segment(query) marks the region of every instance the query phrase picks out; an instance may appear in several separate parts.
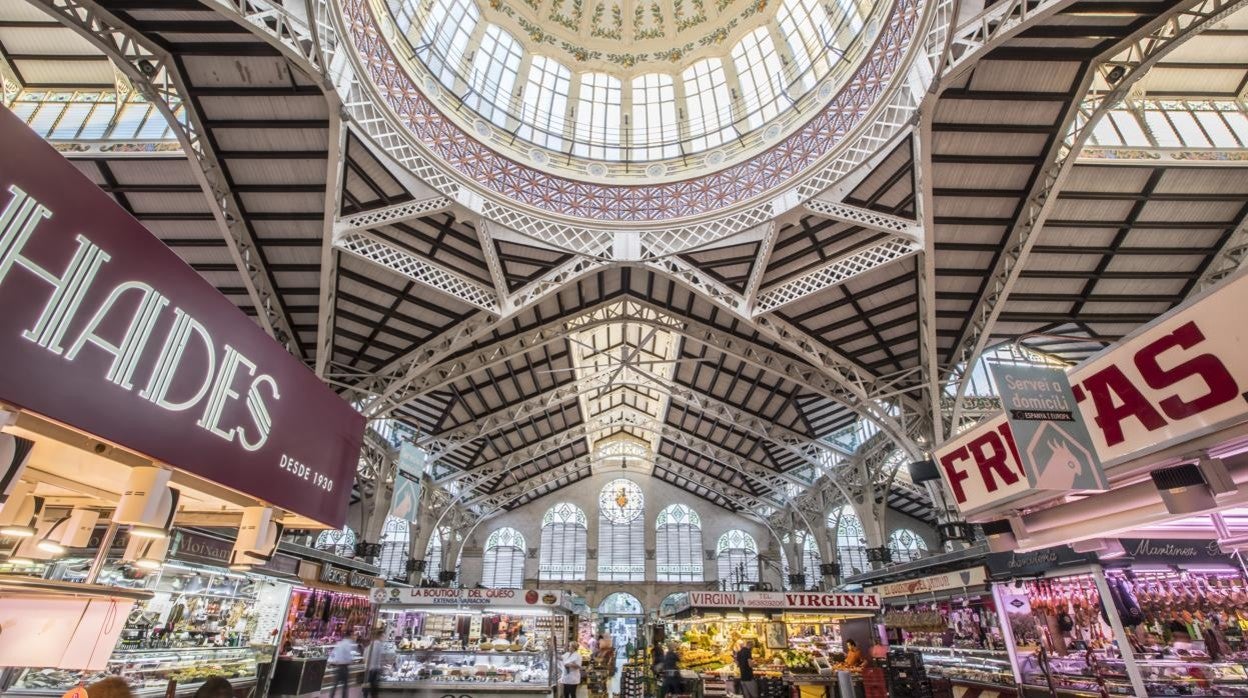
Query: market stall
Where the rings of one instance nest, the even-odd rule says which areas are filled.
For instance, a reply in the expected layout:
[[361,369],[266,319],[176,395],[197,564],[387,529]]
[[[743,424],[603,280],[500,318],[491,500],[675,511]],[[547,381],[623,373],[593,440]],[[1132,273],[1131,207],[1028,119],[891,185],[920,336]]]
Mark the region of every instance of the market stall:
[[383,663],[382,692],[388,695],[409,695],[446,690],[461,695],[489,698],[551,693],[558,679],[557,656],[569,637],[570,600],[564,592],[544,590],[391,588],[374,590],[373,598],[379,605],[378,619],[383,629],[387,651]]
[[[720,685],[739,676],[731,654],[740,639],[751,643],[755,677],[760,681],[760,697],[787,695],[794,688],[804,697],[836,695],[839,672],[848,673],[851,683],[863,667],[861,660],[871,640],[870,618],[881,608],[878,594],[794,592],[711,592],[693,591],[664,611],[665,636],[680,639],[680,666],[697,673],[707,694],[721,691]],[[863,651],[856,657],[846,657],[844,641],[852,639]]]
[[867,592],[879,594],[884,605],[882,617],[884,634],[891,649],[909,650],[919,654],[928,676],[950,679],[956,696],[972,691],[1012,691],[1016,683],[1010,655],[1002,629],[999,609],[990,586],[986,568],[979,564],[959,569],[866,587]]
[[[0,592],[0,688],[15,692],[57,692],[107,673],[119,674],[141,693],[187,693],[207,673],[225,674],[246,690],[272,660],[293,574],[275,551],[284,528],[317,529],[343,526],[364,427],[363,418],[243,313],[11,113],[0,109],[0,133],[9,159],[24,166],[0,171],[0,270],[0,356]],[[189,532],[187,528],[219,530],[225,537]]]
[[968,521],[982,524],[993,552],[988,561],[995,579],[998,608],[1004,610],[1018,677],[1030,695],[1248,695],[1231,625],[1239,624],[1234,599],[1243,566],[1222,560],[1221,573],[1196,569],[1182,556],[1142,558],[1131,549],[1154,530],[1178,529],[1190,546],[1203,532],[1182,525],[1194,517],[1207,524],[1197,547],[1230,553],[1246,549],[1248,536],[1227,526],[1223,514],[1248,504],[1248,369],[1242,323],[1226,323],[1248,303],[1248,273],[1239,272],[1073,368],[1022,362],[990,365],[1004,409],[937,446],[932,455],[953,503]]
[[[334,645],[344,637],[365,641],[369,638],[373,610],[370,591],[378,582],[375,569],[347,559],[339,558],[333,561],[325,559],[299,559],[297,585],[293,588],[280,631],[281,649],[275,664],[269,692],[273,695],[290,696],[318,693],[332,682],[333,678],[327,667],[327,658]],[[362,655],[350,669],[349,678],[357,683],[363,675]]]
[[[167,562],[154,569],[137,568],[122,561],[127,539],[114,546],[100,574],[100,581],[115,588],[147,593],[126,614],[117,640],[104,666],[96,671],[52,668],[26,668],[14,672],[5,693],[9,695],[61,695],[79,683],[90,683],[112,674],[124,677],[138,695],[193,692],[208,676],[226,676],[239,691],[253,690],[273,661],[279,630],[291,588],[288,580],[297,560],[279,554],[263,566],[244,572],[231,571],[221,563],[222,554],[227,558],[233,542],[197,532],[174,530]],[[95,553],[94,549],[69,550],[64,556],[22,568],[33,577],[76,585],[87,572]]]

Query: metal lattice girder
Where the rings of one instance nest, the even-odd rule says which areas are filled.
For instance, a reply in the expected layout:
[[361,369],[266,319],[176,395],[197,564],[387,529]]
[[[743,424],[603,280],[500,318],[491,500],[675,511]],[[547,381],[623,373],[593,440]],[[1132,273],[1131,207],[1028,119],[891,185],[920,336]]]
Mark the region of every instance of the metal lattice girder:
[[759,295],[754,311],[756,315],[773,311],[827,289],[836,286],[879,267],[905,258],[921,250],[921,244],[912,240],[887,239],[866,246],[829,261],[820,266],[794,278],[763,290]]
[[339,239],[352,233],[408,221],[449,209],[453,202],[442,195],[428,198],[405,202],[346,216],[334,222],[333,229],[334,238]]
[[460,301],[491,313],[497,313],[499,309],[498,298],[493,290],[460,275],[432,261],[374,237],[367,233],[355,230],[335,240],[335,246],[339,249],[389,269],[409,279]]
[[974,18],[957,28],[947,42],[941,62],[940,83],[946,84],[972,65],[976,59],[1020,32],[1025,28],[1074,4],[1076,0],[1006,0],[994,4]]
[[1224,244],[1207,267],[1197,284],[1194,285],[1192,293],[1198,293],[1226,278],[1248,263],[1248,217],[1245,217],[1233,231]]
[[582,438],[606,430],[631,428],[658,435],[673,445],[678,445],[737,472],[763,489],[783,494],[785,485],[790,484],[805,487],[810,483],[789,475],[776,472],[674,426],[659,421],[651,416],[631,411],[622,411],[600,416],[560,431],[542,440],[525,446],[502,457],[441,479],[436,483],[458,482],[462,488],[471,489],[498,475],[560,449]]
[[580,277],[608,267],[608,263],[588,257],[577,257],[550,270],[512,295],[506,304],[506,311],[500,315],[482,311],[453,326],[449,330],[426,342],[394,361],[385,370],[351,387],[364,395],[365,415],[371,418],[381,418],[427,390],[420,388],[445,359],[528,310]]
[[[1159,61],[1186,41],[1247,4],[1248,0],[1187,0],[1137,34],[1124,49],[1118,50],[1112,58],[1094,63],[1081,89],[1086,95],[1062,123],[1063,137],[1048,153],[1049,163],[1037,179],[1018,219],[1010,231],[1005,248],[956,345],[950,377],[958,380],[958,406],[969,383],[965,378],[968,367],[973,367],[990,340],[993,327],[1024,267],[1034,244],[1058,197],[1061,186],[1074,165],[1078,154],[1101,118],[1129,94],[1132,87]],[[960,421],[960,409],[956,405],[952,423]],[[1105,77],[1113,73],[1119,78],[1112,83]]]
[[[712,276],[679,257],[674,256],[646,262],[645,267],[684,284],[762,335],[806,361],[799,383],[810,386],[818,385],[820,392],[875,423],[918,459],[920,454],[916,444],[907,441],[904,425],[913,419],[922,418],[911,399],[904,395],[892,394],[902,409],[898,419],[880,402],[878,386],[880,379],[846,357],[772,314],[748,316],[744,297]],[[785,364],[793,365],[793,361],[785,360]],[[756,348],[756,343],[744,343]]]
[[867,229],[888,233],[921,244],[925,236],[922,223],[906,218],[816,197],[804,205],[811,212],[833,219],[854,224]]
[[[303,353],[289,316],[251,230],[241,213],[242,209],[219,159],[205,135],[201,116],[187,98],[188,91],[172,55],[142,34],[89,0],[31,0],[34,4],[83,36],[106,55],[130,79],[132,86],[157,107],[195,165],[192,169],[200,185],[211,200],[213,216],[225,234],[224,238],[263,329],[293,354],[302,357]],[[181,108],[185,117],[174,115]]]
[[308,20],[306,3],[301,1],[286,2],[281,0],[203,0],[204,4],[224,14],[230,14],[253,26],[257,32],[269,37],[271,43],[289,50],[285,53],[296,55],[305,65],[301,67],[313,75],[320,74],[321,57],[311,33]]
[[[940,374],[936,300],[935,234],[923,235],[923,250],[916,266],[917,296],[919,311],[919,355],[923,393],[922,405],[926,411],[926,444],[933,445],[944,441],[944,419],[941,407],[941,398],[944,392]],[[918,218],[924,230],[934,232],[934,203],[930,149],[930,121],[926,121],[928,129],[912,139],[912,161],[915,174],[915,189],[918,194],[916,203]]]
[[744,295],[746,306],[752,311],[756,304],[760,288],[772,255],[779,232],[779,226],[774,219],[763,227],[763,234],[759,242],[759,247],[745,287]]
[[[341,157],[329,157],[327,167],[326,196],[321,246],[316,354],[314,371],[318,377],[325,379],[334,352],[336,323],[339,253],[334,246],[333,223],[336,214],[340,211],[345,163]],[[329,115],[329,144],[337,146],[337,153],[345,152],[347,133],[338,114],[332,110]]]
[[534,395],[520,402],[452,429],[421,439],[419,443],[429,454],[429,463],[446,457],[495,432],[535,416],[547,413],[553,408],[586,393],[592,392],[608,385],[615,387],[634,387],[659,390],[689,406],[711,419],[766,440],[800,457],[813,467],[822,469],[850,455],[823,441],[811,439],[697,390],[658,376],[642,369],[630,366],[624,369],[630,375],[610,381],[610,376],[616,371],[614,367],[582,377]]
[[496,225],[487,220],[482,220],[477,228],[480,244],[496,293],[501,297],[507,297],[509,288],[505,272],[496,247]]

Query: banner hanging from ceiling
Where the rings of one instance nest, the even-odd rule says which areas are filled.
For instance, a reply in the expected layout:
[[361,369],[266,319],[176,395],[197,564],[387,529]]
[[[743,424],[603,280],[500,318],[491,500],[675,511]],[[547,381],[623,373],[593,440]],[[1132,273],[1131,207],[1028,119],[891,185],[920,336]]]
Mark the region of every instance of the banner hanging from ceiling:
[[0,109],[0,286],[0,357],[0,399],[132,450],[150,458],[332,527],[342,527],[359,456],[365,419],[166,246],[7,109]]
[[[1068,372],[1072,393],[1092,441],[1095,456],[1106,469],[1248,420],[1248,323],[1231,320],[1243,317],[1248,304],[1248,274],[1242,273],[1222,283],[1211,292],[1167,314]],[[1005,415],[1000,413],[941,445],[934,453],[941,474],[961,513],[967,517],[989,512],[1036,491],[1020,459],[1018,439]]]

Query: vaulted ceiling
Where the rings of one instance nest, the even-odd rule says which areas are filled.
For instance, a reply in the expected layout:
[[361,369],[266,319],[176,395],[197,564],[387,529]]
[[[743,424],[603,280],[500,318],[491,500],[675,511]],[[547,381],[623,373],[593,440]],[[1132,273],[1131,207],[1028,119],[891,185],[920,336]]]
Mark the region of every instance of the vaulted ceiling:
[[[1121,80],[1149,99],[1242,99],[1248,74],[1248,19],[1231,2],[1054,0],[994,8],[1016,24],[959,54],[927,97],[919,119],[816,199],[720,240],[659,259],[600,259],[536,240],[441,196],[394,160],[344,108],[313,61],[300,59],[310,35],[301,12],[240,15],[232,3],[189,0],[0,0],[0,53],[24,91],[115,91],[119,73],[142,85],[136,57],[104,56],[101,42],[83,37],[98,17],[143,40],[180,97],[198,140],[160,148],[60,147],[81,170],[220,290],[372,417],[398,419],[430,450],[433,477],[460,501],[485,513],[517,507],[604,469],[617,469],[628,444],[646,444],[650,452],[630,465],[724,508],[756,514],[780,510],[819,478],[836,480],[853,449],[828,438],[873,414],[922,450],[924,389],[958,375],[958,365],[996,343],[1038,333],[1028,344],[1074,362],[1177,305],[1239,258],[1223,255],[1243,245],[1248,211],[1248,159],[1157,150],[1106,153],[1070,139]],[[1184,11],[1206,32],[1142,67],[1120,56],[1135,38],[1181,33]],[[928,494],[899,478],[888,498],[895,509],[933,520]]]

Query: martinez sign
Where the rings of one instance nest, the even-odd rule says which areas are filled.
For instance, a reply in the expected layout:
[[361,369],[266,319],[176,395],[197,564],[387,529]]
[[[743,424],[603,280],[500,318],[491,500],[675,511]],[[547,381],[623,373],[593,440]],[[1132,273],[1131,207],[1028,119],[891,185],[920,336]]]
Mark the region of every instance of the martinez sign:
[[[1248,420],[1248,323],[1237,321],[1248,307],[1248,274],[1241,273],[1198,299],[1173,311],[1067,373],[1074,397],[1102,466],[1109,468]],[[1037,475],[1026,471],[1020,461],[1019,446],[1004,414],[998,414],[942,445],[934,454],[942,476],[961,513],[967,517],[990,511],[1034,492],[1029,484]]]
[[860,594],[854,593],[821,593],[741,592],[722,592],[690,591],[687,598],[689,607],[794,610],[871,611],[880,609],[880,595],[873,593]]
[[232,304],[11,113],[0,108],[0,303],[6,311],[0,315],[0,399],[72,426],[161,462],[330,526],[342,527],[365,420]]

